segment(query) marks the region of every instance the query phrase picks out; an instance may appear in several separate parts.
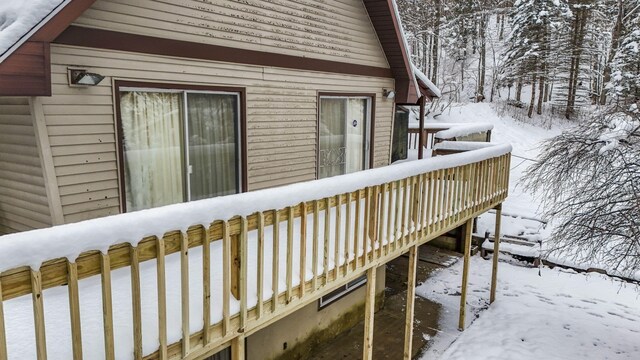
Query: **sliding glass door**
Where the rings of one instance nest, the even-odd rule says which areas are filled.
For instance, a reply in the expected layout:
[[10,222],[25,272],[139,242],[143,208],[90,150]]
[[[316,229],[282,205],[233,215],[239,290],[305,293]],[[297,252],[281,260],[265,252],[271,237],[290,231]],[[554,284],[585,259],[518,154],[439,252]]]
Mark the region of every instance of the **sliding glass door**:
[[123,136],[124,174],[126,209],[132,211],[189,201],[236,193],[240,191],[239,93],[198,92],[121,88],[120,97],[121,120]]
[[320,101],[319,144],[318,177],[322,178],[350,173],[366,169],[368,164],[369,132],[371,97],[351,97],[321,96]]

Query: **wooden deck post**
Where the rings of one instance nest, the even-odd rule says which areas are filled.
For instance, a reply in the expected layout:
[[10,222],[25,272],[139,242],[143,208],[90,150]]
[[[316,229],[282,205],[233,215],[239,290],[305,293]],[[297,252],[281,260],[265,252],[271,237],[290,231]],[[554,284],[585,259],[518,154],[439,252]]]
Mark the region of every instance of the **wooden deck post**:
[[6,335],[4,321],[3,302],[3,298],[2,283],[0,279],[0,359],[7,359],[8,357],[7,352]]
[[407,283],[407,294],[405,314],[406,318],[405,323],[404,360],[410,360],[412,357],[412,349],[413,327],[414,313],[415,295],[416,277],[418,246],[416,245],[410,248],[409,255],[408,280]]
[[418,159],[423,159],[424,155],[424,146],[426,142],[425,136],[424,123],[425,111],[426,99],[424,95],[419,98],[420,109],[419,130],[419,134]]
[[245,339],[244,335],[241,335],[231,340],[231,356],[232,360],[244,360],[245,358]]
[[468,219],[464,227],[464,250],[463,269],[461,289],[460,308],[458,330],[463,331],[465,327],[466,298],[467,292],[468,275],[469,269],[470,255],[471,237],[472,233],[473,219]]
[[374,318],[375,304],[376,274],[376,267],[374,266],[367,270],[366,298],[365,307],[364,333],[363,356],[363,360],[371,360],[373,353]]
[[502,204],[500,204],[495,207],[496,211],[495,225],[494,240],[493,263],[492,268],[492,275],[490,293],[490,304],[494,302],[496,297],[497,278],[498,264],[499,254],[500,234],[501,222]]

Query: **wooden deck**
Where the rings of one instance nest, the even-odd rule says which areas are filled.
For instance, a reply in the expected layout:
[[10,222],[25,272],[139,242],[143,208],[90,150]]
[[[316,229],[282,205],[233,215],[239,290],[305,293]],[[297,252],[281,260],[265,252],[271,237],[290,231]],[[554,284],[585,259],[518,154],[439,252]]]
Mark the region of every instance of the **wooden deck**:
[[[202,359],[230,345],[235,359],[244,358],[244,338],[366,273],[369,279],[365,323],[364,358],[370,358],[372,345],[374,282],[376,268],[407,252],[415,266],[418,245],[423,244],[450,230],[470,222],[476,216],[500,205],[507,196],[509,175],[510,153],[478,162],[434,171],[347,193],[289,206],[283,209],[266,209],[249,216],[222,220],[214,219],[208,228],[192,227],[184,234],[178,231],[165,234],[162,238],[148,237],[133,246],[126,244],[112,246],[106,254],[96,251],[84,253],[73,262],[63,259],[52,259],[36,270],[24,267],[4,272],[0,277],[0,359],[8,358],[2,302],[31,293],[38,359],[46,359],[48,335],[45,331],[44,289],[67,286],[74,359],[82,359],[82,338],[86,336],[104,336],[104,357],[114,359],[114,332],[111,273],[116,269],[128,268],[131,274],[131,293],[134,359]],[[167,287],[177,285],[166,282],[165,257],[175,253],[180,253],[181,301],[182,334],[189,334],[180,341],[170,344],[167,338]],[[101,286],[103,330],[102,334],[86,334],[81,329],[79,280],[100,275]],[[157,292],[159,349],[151,354],[143,354],[142,340],[141,281],[157,281]],[[194,333],[189,331],[190,298],[189,279],[189,253],[194,248],[202,252],[202,310],[204,325],[201,330]],[[248,247],[251,238],[257,250],[257,301],[255,305],[248,304]],[[222,288],[212,288],[211,271],[212,263],[211,244],[222,243]],[[211,297],[213,292],[222,294],[222,321],[211,323],[212,304]],[[157,275],[155,279],[140,279],[141,263],[157,260]],[[265,245],[268,241],[272,248],[271,279],[264,280],[262,273],[265,269]],[[279,256],[279,247],[293,248],[299,246],[299,252],[287,251],[286,259]],[[412,312],[408,311],[406,338],[411,339]],[[273,295],[265,298],[263,282],[272,283]],[[281,292],[277,282],[284,277],[287,288]],[[239,301],[239,312],[231,312],[232,301]],[[285,273],[280,275],[280,262],[286,262]],[[409,343],[404,353],[412,354]],[[273,236],[267,239],[266,228]],[[46,311],[60,311],[64,309],[46,309]],[[282,226],[287,234],[280,234]],[[410,311],[412,302],[407,304]]]

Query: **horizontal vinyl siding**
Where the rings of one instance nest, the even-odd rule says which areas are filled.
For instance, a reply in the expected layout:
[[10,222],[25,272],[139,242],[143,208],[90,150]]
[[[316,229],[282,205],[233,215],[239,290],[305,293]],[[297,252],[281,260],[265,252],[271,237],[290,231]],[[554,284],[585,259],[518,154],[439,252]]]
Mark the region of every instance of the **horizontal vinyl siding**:
[[[202,61],[53,45],[52,50],[52,97],[43,99],[43,106],[52,149],[53,158],[66,222],[119,213],[118,169],[113,97],[111,86],[114,79],[197,85],[242,87],[246,89],[248,177],[248,189],[254,190],[316,179],[317,92],[376,93],[375,115],[374,166],[383,166],[389,164],[389,142],[391,135],[391,118],[393,102],[382,97],[382,88],[393,88],[393,79],[364,77]],[[107,77],[99,86],[87,88],[72,88],[67,85],[66,68],[72,64],[86,67]]]
[[0,234],[22,231],[50,226],[51,220],[40,159],[35,136],[28,98],[10,98],[0,97]]
[[382,67],[389,67],[365,8],[362,0],[273,0],[269,1],[257,0],[99,0],[74,23],[77,25],[136,34],[245,49]]

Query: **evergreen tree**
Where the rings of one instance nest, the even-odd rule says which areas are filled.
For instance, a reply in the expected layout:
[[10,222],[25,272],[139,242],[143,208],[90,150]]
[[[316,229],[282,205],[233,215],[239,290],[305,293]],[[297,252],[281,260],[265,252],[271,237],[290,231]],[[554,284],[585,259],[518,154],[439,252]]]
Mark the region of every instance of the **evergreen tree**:
[[623,105],[635,104],[637,106],[640,101],[640,0],[632,0],[625,5],[620,42],[611,64],[611,79],[607,87],[609,94],[618,104]]

